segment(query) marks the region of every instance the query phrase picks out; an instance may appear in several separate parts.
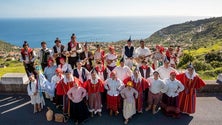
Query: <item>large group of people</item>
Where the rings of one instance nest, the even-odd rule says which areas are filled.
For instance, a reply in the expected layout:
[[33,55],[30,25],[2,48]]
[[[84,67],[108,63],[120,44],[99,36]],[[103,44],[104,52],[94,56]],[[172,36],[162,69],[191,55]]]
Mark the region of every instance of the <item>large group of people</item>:
[[[107,54],[100,45],[96,45],[96,50],[92,53],[88,48],[87,43],[83,44],[77,42],[75,34],[72,34],[70,41],[67,45],[62,45],[61,40],[56,37],[55,44],[52,49],[47,48],[47,42],[41,42],[41,50],[37,53],[29,47],[28,42],[24,42],[21,52],[21,60],[23,62],[26,72],[29,77],[30,81],[27,88],[28,94],[31,98],[31,102],[34,106],[34,113],[41,111],[41,109],[44,104],[44,98],[48,98],[55,103],[57,108],[62,110],[64,115],[68,116],[74,120],[76,124],[83,122],[88,116],[94,117],[94,115],[102,116],[103,108],[105,106],[110,115],[118,115],[122,110],[124,119],[124,124],[127,124],[132,116],[137,113],[141,114],[145,111],[151,110],[152,114],[156,114],[160,109],[168,116],[179,118],[181,113],[190,114],[195,112],[196,94],[196,90],[204,86],[205,84],[203,80],[197,75],[193,66],[190,62],[185,72],[179,73],[175,68],[178,63],[181,52],[180,46],[175,49],[171,46],[166,49],[163,46],[157,45],[155,51],[152,52],[145,44],[145,40],[140,40],[140,47],[136,48],[132,44],[131,38],[127,39],[127,44],[123,47],[121,57],[118,57],[113,46],[109,46]],[[54,94],[45,93],[41,90],[42,82],[42,77],[55,86],[54,87]],[[39,59],[39,66],[35,67],[35,60]],[[116,64],[119,58],[119,65]],[[41,76],[41,70],[43,71]]]

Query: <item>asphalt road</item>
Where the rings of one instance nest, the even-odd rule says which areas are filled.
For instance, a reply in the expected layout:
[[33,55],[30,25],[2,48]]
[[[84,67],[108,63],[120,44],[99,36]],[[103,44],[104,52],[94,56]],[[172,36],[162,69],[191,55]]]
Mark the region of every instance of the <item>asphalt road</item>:
[[[137,114],[129,121],[128,125],[222,125],[222,95],[217,94],[209,97],[197,97],[197,109],[195,114],[191,115],[182,115],[180,119],[176,119],[164,116],[161,111],[154,115],[150,112],[145,112],[142,114]],[[70,120],[66,123],[59,123],[52,121],[47,121],[45,116],[46,108],[40,113],[33,114],[33,107],[29,101],[29,96],[25,95],[10,95],[0,94],[0,125],[34,125],[38,124],[39,125],[74,125],[73,121]],[[84,125],[123,125],[123,118],[121,113],[119,116],[109,116],[107,111],[103,111],[103,112],[101,117],[97,116],[90,118],[84,122]],[[52,107],[55,112],[59,112],[57,109],[57,111],[52,103],[46,100],[46,104],[51,107]]]

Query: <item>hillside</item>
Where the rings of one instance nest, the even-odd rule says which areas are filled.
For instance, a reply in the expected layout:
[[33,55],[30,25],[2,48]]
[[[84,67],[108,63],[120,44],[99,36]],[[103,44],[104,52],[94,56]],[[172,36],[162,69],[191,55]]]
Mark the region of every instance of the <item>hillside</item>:
[[185,45],[182,47],[188,47],[188,46],[196,49],[202,46],[207,46],[211,44],[211,45],[218,41],[222,40],[222,17],[218,17],[216,18],[212,18],[194,21],[184,22],[186,23],[172,25],[162,29],[154,33],[148,38],[145,40],[149,43],[160,43],[167,46],[170,45]]
[[11,44],[4,41],[0,40],[0,47],[1,45],[0,50],[2,52],[8,52],[13,51],[19,48]]

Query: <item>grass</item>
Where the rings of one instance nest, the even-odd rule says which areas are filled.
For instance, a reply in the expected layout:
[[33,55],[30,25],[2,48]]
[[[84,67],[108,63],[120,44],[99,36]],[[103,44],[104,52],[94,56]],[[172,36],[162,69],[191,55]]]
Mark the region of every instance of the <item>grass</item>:
[[25,73],[25,71],[24,67],[22,63],[18,61],[6,61],[8,62],[4,62],[8,64],[9,65],[5,68],[0,68],[0,76],[1,78],[4,74],[9,73]]

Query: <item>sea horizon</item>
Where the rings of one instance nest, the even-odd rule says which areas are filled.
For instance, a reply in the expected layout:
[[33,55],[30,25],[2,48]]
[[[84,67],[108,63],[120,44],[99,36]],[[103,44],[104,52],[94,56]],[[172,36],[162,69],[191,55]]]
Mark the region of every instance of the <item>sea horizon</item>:
[[155,32],[165,27],[176,24],[208,18],[212,17],[192,16],[145,16],[125,17],[121,17],[115,16],[117,17],[50,17],[28,18],[0,18],[0,39],[13,45],[22,46],[23,41],[28,41],[29,45],[34,48],[39,48],[42,41],[46,41],[50,49],[54,45],[54,41],[58,36],[65,46],[70,40],[71,33],[75,33],[77,37],[77,41],[82,42],[114,42],[122,40],[127,40],[131,36],[133,40],[136,39],[143,39],[147,38]]

